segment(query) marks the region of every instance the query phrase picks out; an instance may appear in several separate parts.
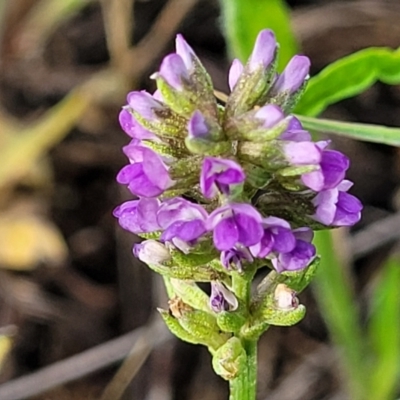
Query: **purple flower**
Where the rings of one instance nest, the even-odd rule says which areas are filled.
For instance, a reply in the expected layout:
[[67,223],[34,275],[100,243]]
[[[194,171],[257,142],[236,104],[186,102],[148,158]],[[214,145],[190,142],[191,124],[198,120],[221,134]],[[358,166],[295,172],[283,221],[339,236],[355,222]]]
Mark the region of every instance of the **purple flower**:
[[254,261],[252,256],[249,250],[245,247],[237,247],[239,248],[234,248],[226,251],[222,251],[220,255],[220,261],[223,266],[228,270],[233,269],[239,271],[243,271],[243,267],[242,263],[243,261],[252,262]]
[[161,236],[161,240],[171,242],[186,253],[190,248],[207,230],[205,225],[208,215],[206,211],[199,205],[178,197],[167,201],[162,204],[158,212],[157,221],[164,231]]
[[158,199],[148,198],[140,198],[142,199],[128,201],[115,208],[113,214],[118,220],[121,227],[135,234],[146,233],[156,231],[160,229],[157,220],[157,212],[161,203]]
[[188,134],[189,138],[207,138],[210,132],[210,130],[208,126],[204,117],[201,112],[197,110],[193,114],[190,119],[188,123]]
[[212,281],[211,285],[210,308],[217,313],[225,311],[235,311],[238,307],[238,301],[234,294],[230,291],[221,283],[217,281]]
[[200,180],[201,191],[206,198],[213,198],[220,192],[226,195],[230,194],[231,185],[236,185],[242,183],[245,179],[245,175],[240,165],[234,161],[227,159],[222,159],[210,157],[206,157],[203,162]]
[[159,155],[152,150],[144,146],[135,143],[125,147],[124,150],[132,163],[121,169],[117,176],[117,180],[119,183],[128,185],[129,190],[135,195],[146,197],[154,197],[160,195],[175,183],[170,179],[167,168]]
[[257,36],[253,51],[250,57],[248,64],[251,72],[255,71],[260,66],[265,69],[271,64],[274,59],[277,46],[276,39],[274,34],[271,30],[265,29],[260,32]]
[[239,79],[239,78],[243,71],[244,67],[242,63],[241,63],[239,59],[234,59],[229,70],[228,77],[228,81],[231,92],[234,88]]
[[182,83],[189,80],[189,75],[188,70],[181,56],[177,54],[170,54],[163,59],[158,75],[162,77],[170,86],[176,90],[181,91],[183,87]]
[[263,235],[262,218],[258,211],[251,204],[237,203],[232,203],[214,210],[209,217],[207,224],[208,230],[213,230],[213,238],[215,247],[219,250],[225,251],[233,249],[236,246],[250,246],[254,245],[260,241]]
[[351,226],[358,222],[361,217],[362,203],[354,196],[346,192],[348,191],[352,185],[352,181],[344,180],[335,188],[322,191],[317,194],[312,203],[316,206],[316,211],[313,217],[316,220],[327,226]]
[[128,93],[127,99],[128,105],[145,119],[149,121],[158,121],[157,111],[160,112],[165,110],[166,108],[161,102],[157,100],[149,93],[145,91],[136,91]]
[[289,62],[281,75],[279,75],[272,88],[272,94],[275,95],[279,93],[287,92],[291,94],[297,91],[302,85],[307,77],[309,73],[310,65],[310,61],[308,57],[299,55],[295,55]]
[[306,186],[313,190],[318,192],[322,190],[331,189],[337,186],[345,177],[345,173],[349,167],[349,160],[345,155],[338,151],[332,150],[325,150],[324,148],[327,144],[327,142],[319,142],[315,145],[322,147],[321,159],[318,170],[316,170],[302,175],[301,179],[305,186]]
[[135,139],[142,140],[152,140],[159,138],[153,133],[144,128],[142,125],[140,125],[129,111],[128,109],[122,109],[119,115],[119,121],[122,128],[128,135]]
[[254,257],[264,258],[272,252],[285,253],[292,251],[296,244],[296,239],[290,228],[290,224],[285,220],[275,217],[269,217],[264,219],[262,224],[264,232],[260,242],[250,247],[250,250]]
[[316,252],[315,246],[311,244],[313,236],[313,232],[311,229],[303,227],[305,228],[300,228],[293,231],[296,240],[295,247],[289,252],[283,253],[279,253],[277,257],[271,260],[274,267],[278,272],[287,271],[293,271],[300,270],[306,268],[315,256]]
[[275,105],[266,105],[257,110],[258,111],[254,114],[255,118],[256,118],[262,121],[262,127],[266,129],[272,128],[277,124],[283,120],[285,116],[281,108]]
[[279,139],[287,141],[302,142],[309,141],[311,140],[311,136],[309,132],[303,129],[303,128],[300,122],[297,118],[292,116],[290,119],[289,124],[286,130],[279,138]]

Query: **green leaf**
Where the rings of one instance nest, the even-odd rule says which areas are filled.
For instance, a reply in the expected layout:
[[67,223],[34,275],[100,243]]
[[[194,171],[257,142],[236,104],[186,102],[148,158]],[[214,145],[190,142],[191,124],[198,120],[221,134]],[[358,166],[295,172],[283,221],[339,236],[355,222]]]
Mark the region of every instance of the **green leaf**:
[[296,107],[295,112],[301,115],[312,116],[317,116],[330,105],[342,100],[359,94],[363,92],[378,81],[388,84],[400,84],[400,49],[395,50],[388,48],[372,47],[355,53],[341,59],[329,65],[317,75],[309,80],[305,93]]
[[336,255],[330,231],[321,231],[316,233],[314,241],[321,259],[320,264],[313,287],[316,293],[318,302],[322,315],[335,342],[341,349],[342,363],[348,379],[350,394],[349,398],[353,400],[359,400],[373,397],[365,396],[365,381],[366,373],[363,362],[364,350],[364,341],[359,322],[359,316],[358,311],[355,306],[355,302],[349,282],[339,261]]
[[369,338],[376,357],[371,365],[371,371],[369,381],[369,393],[371,399],[394,399],[394,395],[398,382],[398,376],[400,368],[400,297],[398,293],[398,289],[400,284],[400,259],[390,259],[385,266],[372,298],[372,312],[369,327]]
[[297,47],[296,40],[291,29],[288,8],[284,0],[220,0],[223,18],[223,26],[227,40],[229,52],[231,56],[237,57],[245,62],[251,53],[255,40],[259,32],[263,29],[268,28],[273,30],[280,45],[280,53],[278,65],[278,70],[282,70],[289,60],[297,51]]
[[300,119],[305,129],[317,132],[327,132],[354,139],[396,146],[400,146],[400,128],[384,127],[386,126],[357,123],[343,122],[334,120],[320,119],[310,117],[300,116],[296,116]]

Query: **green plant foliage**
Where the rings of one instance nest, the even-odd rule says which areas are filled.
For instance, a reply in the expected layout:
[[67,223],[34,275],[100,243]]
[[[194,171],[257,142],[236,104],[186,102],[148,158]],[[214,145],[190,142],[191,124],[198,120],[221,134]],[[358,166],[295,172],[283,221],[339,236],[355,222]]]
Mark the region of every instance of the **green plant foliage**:
[[309,117],[302,116],[298,115],[298,117],[301,121],[305,129],[316,132],[327,132],[354,139],[396,146],[400,146],[400,128],[395,128],[377,125],[358,123],[346,122]]
[[343,268],[337,256],[333,245],[332,236],[330,231],[321,231],[316,233],[314,243],[317,246],[321,259],[319,270],[316,275],[315,283],[313,286],[316,292],[320,309],[334,340],[342,348],[341,355],[349,385],[350,397],[353,400],[364,400],[366,371],[363,364],[364,346],[364,342],[359,321],[359,315],[355,305],[355,301],[354,296]]
[[400,49],[395,50],[388,48],[371,47],[360,51],[343,58],[329,65],[317,75],[309,80],[305,93],[296,107],[295,112],[300,115],[313,116],[317,116],[330,105],[342,100],[359,94],[363,92],[378,81],[388,84],[400,84]]
[[260,30],[267,28],[271,29],[275,32],[280,48],[278,64],[278,70],[282,70],[291,57],[297,52],[297,45],[291,29],[288,8],[284,0],[220,0],[223,16],[223,26],[227,40],[229,52],[231,56],[237,57],[243,61],[247,59],[251,52],[255,40]]
[[389,400],[394,399],[394,391],[398,383],[398,377],[400,370],[400,298],[398,293],[398,289],[400,284],[400,261],[397,257],[388,260],[381,273],[381,275],[373,294],[372,301],[372,307],[369,328],[369,336],[373,357],[373,361],[370,366],[371,370],[370,377],[370,388],[369,393],[371,399],[385,399]]

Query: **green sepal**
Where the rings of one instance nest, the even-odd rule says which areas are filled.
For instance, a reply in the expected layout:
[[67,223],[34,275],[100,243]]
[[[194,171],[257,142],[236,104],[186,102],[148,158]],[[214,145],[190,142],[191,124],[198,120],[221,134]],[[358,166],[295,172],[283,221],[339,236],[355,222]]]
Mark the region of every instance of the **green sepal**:
[[159,274],[168,278],[180,279],[185,280],[200,282],[209,282],[217,280],[223,280],[224,276],[213,269],[209,267],[202,265],[195,267],[186,267],[184,268],[178,264],[179,265],[173,265],[169,262],[163,265],[161,264],[147,264],[153,271]]
[[265,128],[261,127],[262,121],[253,116],[252,118],[246,115],[241,118],[232,118],[227,125],[227,135],[232,140],[250,141],[253,142],[260,143],[278,138],[281,134],[285,132],[289,124],[290,119],[288,117],[284,119],[271,128]]
[[286,91],[280,93],[272,98],[268,99],[268,103],[275,104],[281,107],[283,111],[287,114],[291,113],[301,98],[305,91],[307,84],[308,80],[305,80],[301,87],[297,91],[293,93]]
[[172,88],[160,75],[156,74],[154,76],[156,81],[157,87],[161,94],[164,102],[166,104],[174,111],[179,114],[189,118],[196,109],[196,104],[191,97],[190,92],[184,89],[183,90],[179,90]]
[[246,319],[240,312],[232,311],[223,311],[217,314],[217,323],[220,329],[225,332],[230,332],[232,333],[239,332],[242,326],[246,323]]
[[261,310],[262,319],[262,323],[265,324],[277,326],[291,326],[296,324],[302,320],[305,316],[306,310],[305,306],[300,304],[295,309],[285,310],[279,309],[273,306],[265,307]]
[[320,258],[321,257],[317,256],[308,267],[302,270],[298,271],[285,271],[280,274],[285,277],[284,283],[289,287],[299,293],[305,289],[310,283],[314,279],[315,275],[320,263]]
[[195,253],[193,252],[186,254],[178,250],[173,249],[171,252],[171,256],[174,262],[179,265],[183,268],[195,267],[207,264],[215,258],[218,253],[214,250],[208,249],[208,252],[200,253]]
[[139,113],[134,110],[130,109],[129,110],[137,121],[144,127],[161,138],[172,139],[183,138],[187,136],[187,120],[181,116],[169,109],[161,111],[154,111],[157,113],[158,119],[153,121],[150,121],[145,118]]
[[308,173],[314,171],[319,167],[315,165],[302,165],[300,166],[293,166],[287,167],[282,169],[277,172],[280,176],[285,177],[297,177],[303,174]]
[[169,311],[165,310],[159,308],[158,311],[163,319],[165,323],[173,335],[186,342],[194,344],[204,344],[194,336],[184,329],[176,318],[171,315]]
[[247,356],[245,350],[242,345],[240,341],[237,337],[231,337],[228,341],[219,348],[218,349],[213,356],[212,363],[214,372],[226,380],[231,380],[237,377],[240,373],[244,373],[247,366]]
[[185,140],[185,144],[188,150],[194,154],[206,155],[213,156],[218,156],[226,153],[230,151],[232,144],[230,141],[224,141],[216,142],[205,139],[198,138],[186,137]]
[[199,310],[184,311],[178,319],[181,326],[201,343],[205,344],[210,348],[214,350],[218,349],[221,346],[228,340],[229,336],[225,333],[220,332],[215,316],[207,312]]
[[186,281],[175,279],[171,279],[170,282],[172,286],[174,293],[180,298],[187,304],[195,309],[200,310],[207,312],[210,312],[209,301],[209,296],[202,290],[199,287],[195,282],[191,281]]
[[268,91],[272,85],[276,67],[276,56],[275,59],[266,70],[261,64],[257,69],[252,72],[249,71],[248,65],[246,65],[240,77],[228,99],[225,110],[225,121],[227,121],[233,116],[241,115],[250,110],[257,105],[264,105]]

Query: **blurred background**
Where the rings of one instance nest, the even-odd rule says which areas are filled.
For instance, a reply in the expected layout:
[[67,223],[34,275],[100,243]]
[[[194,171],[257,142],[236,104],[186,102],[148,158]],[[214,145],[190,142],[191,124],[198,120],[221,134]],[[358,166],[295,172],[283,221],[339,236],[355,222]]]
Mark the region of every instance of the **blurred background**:
[[[216,89],[227,93],[227,71],[231,60],[227,57],[218,0],[1,0],[0,5],[0,335],[0,400],[15,399],[58,400],[77,399],[218,400],[227,398],[227,384],[212,373],[210,357],[204,348],[178,342],[152,321],[156,306],[166,305],[163,289],[157,277],[132,257],[131,248],[135,238],[118,227],[112,215],[113,208],[129,197],[129,193],[116,185],[115,176],[125,161],[120,148],[129,141],[118,125],[118,114],[128,92],[137,89],[155,90],[149,77],[157,68],[163,56],[172,51],[175,34],[181,32],[197,53],[212,76]],[[353,162],[348,178],[355,181],[354,192],[366,206],[363,219],[354,232],[339,233],[336,245],[349,261],[344,271],[348,283],[354,288],[362,321],[369,312],[363,307],[379,270],[396,245],[400,232],[399,206],[400,156],[398,149],[383,145],[363,143],[334,137],[334,146],[346,153]],[[311,287],[299,297],[309,310],[305,319],[295,327],[270,329],[262,338],[259,349],[259,400],[346,400],[345,379],[338,354]],[[400,47],[400,2],[379,0],[289,0],[292,28],[303,52],[312,59],[312,76],[336,59],[370,46]],[[328,118],[400,126],[400,87],[378,83],[361,95],[330,107],[323,115]],[[137,374],[121,398],[115,383],[128,381]],[[118,368],[137,338],[137,347],[117,375]],[[119,340],[114,339],[141,327],[146,327]],[[13,385],[5,383],[21,377]],[[26,375],[40,372],[31,379]]]

